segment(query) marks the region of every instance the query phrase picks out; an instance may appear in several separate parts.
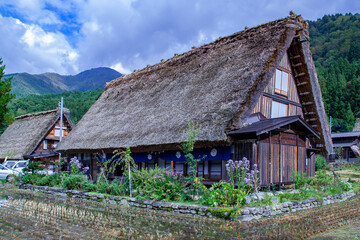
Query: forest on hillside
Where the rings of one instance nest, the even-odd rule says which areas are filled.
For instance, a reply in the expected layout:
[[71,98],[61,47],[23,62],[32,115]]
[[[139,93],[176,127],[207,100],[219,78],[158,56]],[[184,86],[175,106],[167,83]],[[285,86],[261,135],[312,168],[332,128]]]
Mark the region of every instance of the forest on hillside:
[[332,118],[333,127],[331,132],[348,131],[352,131],[356,119],[360,117],[360,14],[347,14],[345,15],[337,14],[335,15],[326,15],[321,19],[309,22],[309,26],[311,49],[315,63],[326,111],[327,116]]
[[10,102],[8,106],[11,112],[18,116],[29,113],[44,111],[53,109],[57,108],[58,104],[63,96],[64,100],[64,107],[70,110],[71,117],[74,123],[77,123],[92,105],[100,96],[104,90],[97,89],[99,90],[91,90],[84,92],[80,91],[66,92],[56,94],[34,95],[30,95],[24,98],[17,99]]

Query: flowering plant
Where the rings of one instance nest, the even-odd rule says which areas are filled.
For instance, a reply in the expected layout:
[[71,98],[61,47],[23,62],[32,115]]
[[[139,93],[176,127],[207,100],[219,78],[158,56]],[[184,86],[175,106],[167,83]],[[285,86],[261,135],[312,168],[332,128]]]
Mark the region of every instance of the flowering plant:
[[228,160],[227,164],[226,165],[226,170],[229,177],[230,182],[233,186],[237,186],[240,189],[246,190],[247,192],[254,191],[256,195],[260,186],[259,181],[259,175],[258,177],[259,172],[256,164],[253,165],[253,169],[251,171],[250,168],[250,162],[245,156],[243,159],[238,161]]
[[79,170],[83,170],[81,171],[85,172],[89,170],[89,167],[86,167],[82,168],[82,164],[81,163],[77,158],[76,156],[70,159],[71,170],[70,173],[73,174],[78,174],[82,172]]

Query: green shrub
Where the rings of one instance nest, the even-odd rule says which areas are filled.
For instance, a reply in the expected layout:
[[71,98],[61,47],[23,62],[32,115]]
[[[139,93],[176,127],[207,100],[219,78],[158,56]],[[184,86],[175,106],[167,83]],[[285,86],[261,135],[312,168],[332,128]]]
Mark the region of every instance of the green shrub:
[[324,168],[326,165],[326,160],[323,156],[319,155],[316,155],[315,160],[315,170],[317,171]]
[[85,181],[87,182],[84,182],[83,190],[88,192],[92,192],[96,191],[96,185],[89,182],[90,181]]
[[[168,201],[179,201],[182,197],[185,190],[185,183],[182,176],[176,174],[172,171],[168,171],[165,169],[161,169],[157,167],[154,169],[134,171],[132,175],[134,191],[133,192],[134,196],[140,199],[165,200]],[[129,184],[126,180],[124,184]]]
[[56,186],[60,186],[62,181],[62,178],[60,174],[54,173],[56,174],[48,175],[47,175],[41,178],[37,183],[38,185],[43,186],[48,186],[52,187]]
[[209,190],[209,196],[205,199],[207,200],[206,204],[212,206],[236,206],[234,205],[240,206],[244,204],[245,204],[246,200],[245,201],[246,192],[239,189],[235,188],[232,184],[224,182],[220,182],[218,183],[214,183],[210,189]]
[[24,173],[32,173],[32,174],[36,173],[40,170],[43,170],[44,169],[42,165],[42,162],[40,161],[33,161],[29,163],[23,170]]
[[89,184],[88,181],[87,176],[83,175],[79,175],[71,174],[63,179],[62,186],[64,189],[71,190],[86,190],[86,186],[87,188]]
[[25,174],[21,179],[22,183],[27,184],[38,185],[38,182],[45,176],[40,174],[34,173],[31,174]]
[[306,173],[300,173],[296,171],[295,172],[294,170],[293,175],[291,178],[292,181],[294,182],[296,190],[297,189],[301,189],[299,188],[306,187],[304,186],[308,183],[309,179],[310,178],[306,177]]
[[120,180],[116,179],[112,181],[108,188],[108,193],[112,195],[123,195],[124,193],[124,187]]
[[104,181],[99,182],[95,185],[94,186],[96,187],[96,191],[102,193],[113,195],[122,195],[123,193],[123,185],[118,179],[114,179],[110,184]]
[[316,172],[314,177],[309,180],[309,184],[310,184],[313,186],[324,186],[322,187],[333,185],[334,183],[334,177],[331,175],[327,174],[327,171],[323,170],[320,170]]

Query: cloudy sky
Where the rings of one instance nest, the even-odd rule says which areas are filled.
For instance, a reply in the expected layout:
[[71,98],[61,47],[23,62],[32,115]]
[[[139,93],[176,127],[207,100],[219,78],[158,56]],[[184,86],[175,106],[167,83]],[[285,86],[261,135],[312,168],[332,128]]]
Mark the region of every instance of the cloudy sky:
[[190,50],[192,46],[198,46],[212,41],[221,36],[225,36],[244,29],[245,26],[251,27],[269,21],[288,16],[290,10],[302,15],[305,19],[314,20],[321,18],[324,14],[347,13],[360,13],[360,0],[290,0],[286,1],[276,0],[101,0],[0,0],[0,55],[6,66],[6,73],[25,72],[34,74],[48,72],[54,72],[62,74],[76,74],[84,70],[97,67],[111,67],[122,73],[129,73],[136,69],[140,69],[149,64],[153,64],[165,59],[172,57],[174,53],[181,53]]

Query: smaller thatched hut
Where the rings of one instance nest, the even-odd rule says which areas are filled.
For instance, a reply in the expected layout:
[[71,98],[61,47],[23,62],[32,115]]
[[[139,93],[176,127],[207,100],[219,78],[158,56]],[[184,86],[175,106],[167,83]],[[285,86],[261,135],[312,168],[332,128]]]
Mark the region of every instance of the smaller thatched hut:
[[314,150],[326,154],[332,150],[331,142],[319,85],[309,46],[307,24],[300,16],[292,15],[286,18],[260,25],[217,40],[157,64],[112,81],[106,87],[105,91],[84,116],[65,141],[58,145],[57,150],[64,153],[86,155],[86,161],[90,162],[94,179],[97,169],[93,153],[110,153],[117,149],[131,147],[134,159],[140,167],[168,167],[179,173],[187,174],[188,168],[179,145],[187,139],[186,129],[189,121],[198,123],[199,132],[194,152],[195,156],[203,159],[198,165],[198,175],[211,182],[226,178],[225,162],[230,159],[237,160],[245,156],[260,167],[260,175],[262,184],[291,182],[292,171],[307,172],[310,176],[314,174]]
[[[58,154],[55,150],[60,138],[60,111],[57,109],[53,110],[29,114],[28,114],[17,117],[15,121],[8,127],[0,137],[0,160],[11,160],[34,159],[42,161],[47,165],[52,164],[52,162],[58,159]],[[72,129],[74,127],[71,119],[69,110],[65,109],[63,113],[63,137],[65,138]]]
[[347,160],[345,161],[352,162],[359,162],[359,158],[358,158],[360,154],[358,145],[360,142],[360,131],[354,131],[352,132],[332,133],[331,135],[333,143],[333,145],[335,153],[335,159],[339,160],[340,159]]

